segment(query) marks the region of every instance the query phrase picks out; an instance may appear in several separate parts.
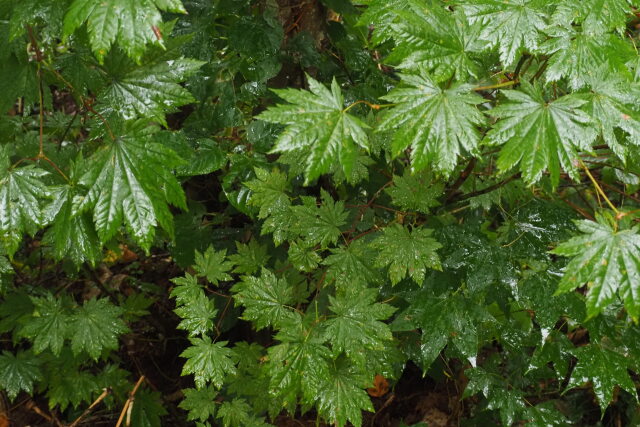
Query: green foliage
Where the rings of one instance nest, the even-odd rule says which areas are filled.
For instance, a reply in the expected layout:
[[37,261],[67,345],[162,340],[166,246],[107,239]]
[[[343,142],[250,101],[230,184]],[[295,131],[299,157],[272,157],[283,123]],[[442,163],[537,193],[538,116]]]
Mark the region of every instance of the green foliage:
[[404,0],[320,1],[303,5],[271,0],[27,0],[19,2],[0,0],[0,390],[11,411],[27,410],[23,402],[47,405],[52,420],[65,425],[102,421],[115,424],[125,404],[127,426],[185,425],[262,426],[295,421],[360,426],[384,421],[373,412],[384,410],[398,426],[411,422],[384,393],[388,382],[401,406],[425,406],[404,394],[407,383],[450,400],[436,406],[452,425],[638,425],[640,230],[640,69],[637,0]]

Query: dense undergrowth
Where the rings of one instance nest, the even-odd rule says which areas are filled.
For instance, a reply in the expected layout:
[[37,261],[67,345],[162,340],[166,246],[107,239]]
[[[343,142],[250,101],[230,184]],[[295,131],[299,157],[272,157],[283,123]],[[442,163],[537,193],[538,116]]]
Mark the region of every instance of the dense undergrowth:
[[[0,0],[0,391],[0,425],[191,425],[252,426],[304,424],[396,425],[421,419],[384,414],[406,387],[448,395],[435,417],[421,417],[431,425],[639,425],[637,391],[640,369],[640,236],[637,224],[640,210],[640,6],[636,0],[374,0],[355,2],[331,0]],[[421,386],[411,385],[410,376],[425,378]]]

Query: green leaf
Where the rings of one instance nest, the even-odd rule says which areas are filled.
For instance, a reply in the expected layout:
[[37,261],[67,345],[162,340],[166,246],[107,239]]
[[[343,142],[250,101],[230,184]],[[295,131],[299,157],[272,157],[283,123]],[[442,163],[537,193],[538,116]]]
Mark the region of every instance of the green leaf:
[[236,369],[232,360],[233,351],[226,346],[227,341],[216,342],[212,342],[209,337],[205,336],[202,338],[191,338],[192,345],[182,352],[180,356],[187,359],[182,371],[182,375],[186,375],[193,374],[196,386],[199,389],[204,388],[209,381],[218,388],[222,387],[226,375],[235,375]]
[[270,172],[260,168],[255,168],[256,179],[245,183],[245,184],[252,192],[250,200],[251,205],[259,207],[258,218],[263,219],[290,206],[289,198],[285,192],[288,183],[286,175],[275,168]]
[[86,300],[82,307],[78,307],[72,316],[71,322],[69,326],[69,330],[74,332],[71,336],[71,347],[75,355],[83,351],[87,352],[92,358],[97,360],[104,350],[116,350],[118,347],[118,336],[128,331],[128,328],[120,318],[122,311],[121,307],[113,305],[106,298]]
[[619,293],[630,316],[637,320],[640,316],[640,284],[637,279],[640,274],[640,238],[638,226],[625,230],[617,229],[615,222],[598,214],[597,222],[586,220],[576,222],[577,227],[583,234],[566,241],[554,249],[552,253],[572,258],[566,268],[558,287],[557,293],[568,292],[586,284],[588,288],[586,300],[588,318],[595,316],[616,299],[616,294]]
[[393,204],[407,211],[414,211],[428,214],[431,208],[441,205],[436,198],[442,196],[444,188],[444,184],[440,182],[435,182],[430,173],[420,173],[412,174],[407,172],[402,176],[393,176],[393,185],[384,190],[392,199]]
[[303,394],[310,400],[315,400],[317,396],[316,378],[327,377],[329,369],[328,359],[331,353],[329,349],[323,345],[325,339],[319,328],[312,324],[308,316],[305,320],[300,316],[294,316],[284,323],[275,338],[282,343],[270,347],[268,351],[269,362],[266,367],[270,377],[270,385],[269,392],[271,396],[282,401],[284,406],[295,407],[299,394]]
[[64,32],[67,37],[86,22],[92,50],[100,62],[115,42],[131,57],[136,60],[140,59],[147,45],[151,43],[163,44],[154,32],[162,22],[161,10],[174,12],[187,13],[179,0],[74,0],[67,12],[64,21]]
[[233,279],[227,272],[231,270],[233,266],[233,262],[229,261],[225,261],[226,255],[226,249],[219,251],[214,250],[210,245],[204,253],[204,254],[197,251],[195,253],[195,263],[194,268],[200,277],[204,277],[211,283],[217,286],[220,281],[229,281]]
[[430,71],[437,82],[445,81],[455,76],[458,80],[463,81],[469,77],[477,77],[481,74],[478,61],[479,53],[485,49],[487,43],[479,39],[481,25],[469,25],[463,14],[455,13],[445,10],[438,4],[416,4],[412,1],[407,3],[412,5],[409,10],[399,10],[395,11],[399,19],[389,27],[393,30],[393,36],[396,46],[387,61],[394,63],[399,62],[399,68],[414,69],[422,67]]
[[609,404],[613,398],[614,387],[618,386],[630,393],[636,399],[636,388],[628,373],[627,368],[629,361],[625,356],[596,344],[589,344],[584,346],[576,348],[573,352],[578,359],[577,364],[572,372],[568,387],[573,388],[581,385],[588,381],[590,381],[601,408],[603,411]]
[[326,247],[337,242],[341,235],[341,229],[347,222],[348,213],[344,209],[344,201],[334,202],[333,198],[323,189],[321,189],[322,204],[318,206],[314,197],[302,196],[303,206],[295,206],[291,208],[292,213],[295,217],[296,221],[294,226],[295,232],[304,237],[305,241],[310,245],[320,244],[321,247]]
[[[1,167],[5,165],[0,164],[0,240],[8,255],[13,256],[17,249],[24,233],[32,235],[44,224],[44,215],[41,209],[42,198],[46,197],[50,194],[41,179],[48,174],[46,171],[30,166],[8,170]],[[0,152],[0,158],[4,154]]]
[[331,250],[331,254],[322,263],[328,267],[327,272],[327,280],[335,281],[336,287],[340,289],[345,289],[349,287],[360,285],[368,286],[367,285],[381,282],[381,277],[380,272],[374,268],[373,261],[378,253],[362,239],[351,242],[348,246],[341,246]]
[[262,245],[255,239],[251,239],[247,245],[236,241],[236,246],[237,254],[229,255],[227,258],[236,266],[233,270],[234,273],[245,274],[252,274],[259,270],[261,266],[265,265],[269,262],[269,258],[271,258],[267,252],[268,248]]
[[188,331],[189,336],[192,337],[199,335],[204,335],[214,328],[213,320],[217,313],[214,302],[205,295],[203,291],[200,291],[200,295],[190,300],[184,305],[175,309],[174,312],[183,319],[176,328]]
[[571,88],[577,89],[586,85],[589,78],[596,69],[603,67],[612,72],[628,72],[625,63],[635,56],[635,52],[617,36],[602,34],[597,35],[590,32],[580,32],[571,27],[567,28],[553,27],[547,30],[551,38],[539,47],[546,55],[551,55],[545,73],[545,79],[549,82],[556,82],[565,77]]
[[581,24],[583,28],[594,34],[601,35],[612,30],[622,31],[626,25],[627,15],[631,13],[631,1],[627,0],[588,0],[578,3],[571,0],[562,0],[558,5],[555,13],[552,19],[555,23],[563,24],[568,26],[572,23],[577,23]]
[[313,246],[302,241],[295,241],[290,243],[288,253],[288,259],[294,267],[301,271],[310,272],[317,268],[318,264],[322,261],[322,259]]
[[207,386],[200,389],[193,389],[189,388],[183,390],[184,396],[184,400],[179,405],[180,408],[188,411],[187,419],[190,421],[195,420],[205,421],[216,414],[216,405],[214,401],[218,393],[215,388],[211,386]]
[[33,383],[41,379],[40,360],[30,352],[19,352],[15,354],[4,350],[0,357],[0,388],[6,391],[10,399],[14,399],[20,391],[24,391],[30,394],[33,392]]
[[130,425],[144,427],[160,427],[162,424],[160,418],[168,413],[163,404],[161,393],[153,391],[141,390],[136,395],[131,414],[131,421]]
[[[166,125],[165,114],[171,112],[177,111],[179,107],[196,101],[190,92],[180,84],[189,76],[193,74],[202,66],[203,62],[191,59],[167,58],[166,55],[155,58],[141,66],[137,66],[123,57],[116,56],[105,64],[109,84],[99,92],[97,97],[98,107],[105,115],[113,113],[125,119],[132,119],[138,117],[144,117],[154,119]],[[198,162],[207,161],[203,155],[212,154],[206,151],[199,154]],[[190,165],[188,166],[202,168],[206,165]]]
[[257,329],[261,329],[270,326],[278,327],[285,321],[291,318],[294,309],[289,305],[293,303],[293,287],[288,283],[286,279],[278,279],[272,272],[263,267],[260,277],[249,276],[245,276],[241,282],[233,286],[232,291],[235,293],[234,298],[237,304],[242,304],[245,308],[242,317],[243,319],[253,321]]
[[[640,96],[640,85],[633,83],[603,66],[587,77],[587,83],[590,89],[586,97],[588,102],[583,109],[595,120],[600,134],[609,147],[624,161],[626,159],[627,149],[625,142],[640,146],[640,113],[636,109],[637,100]],[[626,141],[622,142],[616,134],[616,129],[621,129],[627,134]]]
[[325,331],[327,339],[338,353],[343,351],[349,358],[354,353],[361,353],[363,349],[374,350],[384,350],[386,345],[385,341],[391,341],[392,335],[389,326],[381,321],[389,318],[396,309],[388,304],[375,302],[378,295],[377,289],[361,289],[354,287],[349,291],[341,293],[336,297],[329,296],[330,310],[336,315],[326,321]]
[[153,238],[155,225],[159,225],[171,234],[173,233],[173,221],[167,203],[186,209],[184,194],[179,184],[171,172],[172,168],[183,162],[173,151],[142,136],[133,135],[118,138],[104,143],[100,150],[89,159],[89,169],[82,177],[80,183],[88,187],[89,191],[80,206],[83,210],[92,208],[96,229],[103,243],[113,237],[123,221],[134,238],[143,248],[148,249]]
[[267,427],[272,425],[267,423],[261,418],[256,417],[253,413],[252,407],[248,404],[246,400],[239,398],[232,399],[234,400],[222,402],[218,411],[217,418],[222,420],[222,427],[243,427],[247,426],[256,427]]
[[574,95],[566,95],[549,102],[545,99],[543,89],[538,85],[532,86],[522,81],[521,86],[522,90],[508,90],[502,92],[506,98],[506,102],[491,110],[491,115],[501,118],[487,134],[487,139],[496,144],[505,144],[500,153],[497,164],[501,170],[506,171],[519,164],[525,183],[533,184],[540,180],[545,170],[549,171],[553,185],[558,186],[561,167],[577,180],[578,150],[590,150],[590,145],[596,135],[589,116],[579,108],[587,102]]
[[322,417],[335,425],[339,427],[343,427],[349,422],[355,426],[362,426],[362,410],[374,412],[374,408],[369,397],[363,388],[364,383],[362,375],[354,374],[353,370],[346,363],[342,363],[336,368],[331,368],[327,377],[317,377],[317,383],[318,411]]
[[[59,406],[63,411],[70,405],[76,408],[83,404],[90,404],[93,395],[101,389],[97,382],[95,376],[88,372],[80,370],[75,365],[66,366],[61,363],[56,363],[57,370],[49,372],[49,375],[47,395],[50,407]],[[72,361],[67,359],[63,356],[59,361],[65,361],[71,363]]]
[[382,234],[374,241],[373,245],[379,252],[375,263],[381,267],[389,267],[389,276],[394,286],[408,275],[417,283],[421,285],[428,269],[441,270],[440,260],[436,252],[441,246],[436,240],[431,237],[432,230],[420,228],[416,228],[411,231],[396,223],[385,228]]
[[491,46],[497,46],[502,61],[505,67],[513,65],[525,51],[533,52],[537,50],[541,36],[540,32],[547,26],[544,8],[546,2],[542,0],[515,0],[511,1],[493,0],[463,0],[462,7],[471,24],[481,26],[480,38],[488,41]]
[[487,407],[490,409],[499,410],[502,424],[506,426],[513,425],[517,418],[517,416],[525,410],[525,406],[522,394],[519,390],[509,386],[501,377],[499,374],[485,370],[481,368],[474,368],[466,371],[470,380],[464,392],[465,397],[480,392],[484,394],[488,402]]
[[[475,300],[467,298],[459,294],[455,295],[430,296],[426,288],[417,295],[410,297],[411,305],[396,317],[404,322],[409,322],[410,328],[420,328],[422,332],[419,350],[419,361],[423,370],[427,370],[445,346],[450,342],[461,355],[472,361],[476,360],[479,341],[479,328],[482,323],[491,320],[484,306],[479,306]],[[399,329],[406,330],[405,325]]]
[[46,232],[43,242],[52,246],[54,256],[58,259],[68,257],[78,266],[85,262],[93,266],[102,254],[102,248],[100,241],[90,217],[85,213],[74,212],[73,204],[76,191],[70,186],[62,186],[50,189],[54,200],[47,208],[46,213],[52,225]]
[[176,305],[179,306],[189,304],[203,294],[203,287],[198,282],[197,277],[186,272],[184,277],[177,277],[170,280],[177,285],[171,290],[170,296],[176,299]]
[[29,338],[33,343],[33,350],[36,355],[49,348],[54,355],[59,355],[65,339],[71,336],[70,322],[71,318],[65,305],[63,298],[56,298],[49,294],[47,297],[32,297],[32,301],[34,305],[34,311],[31,317],[20,331],[20,335]]
[[475,106],[483,102],[481,97],[471,92],[471,86],[456,84],[447,89],[443,89],[423,70],[418,74],[408,74],[400,75],[406,87],[394,89],[382,98],[398,104],[385,115],[377,130],[396,130],[391,147],[394,156],[400,155],[407,147],[411,147],[412,170],[418,171],[431,166],[447,175],[452,172],[457,162],[457,157],[463,149],[475,154],[481,135],[477,128],[485,123],[483,115]]
[[287,125],[286,129],[281,133],[272,151],[279,152],[302,150],[306,157],[306,183],[310,182],[329,170],[333,162],[339,161],[344,171],[345,175],[349,176],[358,153],[358,147],[369,150],[369,142],[364,130],[368,126],[344,109],[344,99],[337,81],[333,79],[330,90],[309,76],[307,76],[310,91],[291,89],[273,90],[278,95],[290,104],[273,106],[258,116],[260,120]]

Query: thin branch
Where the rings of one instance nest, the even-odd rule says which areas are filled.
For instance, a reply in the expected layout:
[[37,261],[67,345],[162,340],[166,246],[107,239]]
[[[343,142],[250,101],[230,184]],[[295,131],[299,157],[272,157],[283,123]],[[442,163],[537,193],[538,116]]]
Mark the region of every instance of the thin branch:
[[500,182],[480,190],[475,191],[470,193],[467,193],[453,200],[450,204],[454,202],[458,202],[475,197],[492,192],[521,177],[521,173],[517,173]]
[[123,421],[126,414],[130,414],[130,407],[132,407],[135,395],[145,378],[143,374],[138,380],[130,394],[121,412],[115,427],[120,427]]
[[83,418],[87,415],[105,398],[111,393],[111,389],[109,388],[105,388],[99,397],[71,424],[67,427],[74,427],[78,425]]
[[593,184],[596,190],[604,199],[607,204],[615,213],[617,218],[620,214],[620,213],[616,207],[612,203],[597,181],[595,179],[591,173],[588,167],[579,159],[580,165],[584,168],[585,172]]
[[457,191],[468,178],[471,174],[478,160],[474,157],[472,157],[465,168],[461,173],[459,177],[450,188],[445,199],[445,203],[452,199]]
[[492,85],[484,86],[479,86],[472,89],[475,91],[480,91],[498,89],[504,87],[512,86],[519,83],[519,79],[514,79],[516,80],[511,80],[504,82]]

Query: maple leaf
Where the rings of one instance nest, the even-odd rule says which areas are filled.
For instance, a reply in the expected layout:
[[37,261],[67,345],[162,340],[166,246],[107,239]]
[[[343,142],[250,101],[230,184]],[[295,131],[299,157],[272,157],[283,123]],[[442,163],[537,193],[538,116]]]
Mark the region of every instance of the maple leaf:
[[293,266],[299,270],[309,272],[314,270],[322,260],[322,259],[313,246],[302,241],[295,241],[290,243],[288,253],[289,260],[293,265]]
[[34,306],[34,310],[31,316],[20,331],[20,335],[29,338],[33,343],[33,350],[36,355],[49,347],[54,355],[59,355],[65,339],[71,335],[70,325],[71,317],[69,314],[63,298],[54,298],[51,294],[46,297],[31,297]]
[[431,208],[440,205],[437,198],[441,196],[444,188],[444,184],[440,182],[434,182],[433,177],[428,173],[420,173],[412,174],[407,171],[403,176],[393,176],[393,183],[394,185],[385,189],[385,192],[391,196],[393,204],[407,211],[415,211],[427,214]]
[[474,360],[477,355],[478,345],[478,328],[481,323],[491,319],[484,307],[480,307],[473,301],[461,295],[451,295],[433,296],[426,289],[412,297],[412,304],[408,309],[401,313],[397,317],[408,321],[412,328],[420,328],[422,332],[421,337],[419,360],[423,370],[427,370],[442,350],[449,342],[466,358]]
[[186,209],[184,194],[178,182],[171,172],[172,168],[180,164],[182,160],[171,150],[162,145],[150,141],[145,136],[135,135],[116,138],[114,141],[106,141],[98,152],[90,158],[88,170],[80,179],[80,183],[90,189],[80,204],[80,210],[93,209],[93,217],[100,240],[105,242],[115,235],[123,220],[131,234],[143,248],[148,249],[154,234],[154,227],[159,224],[172,235],[173,223],[167,203]]
[[132,408],[130,419],[131,421],[131,425],[147,427],[162,427],[161,418],[168,413],[163,403],[162,397],[160,392],[146,390],[142,389],[136,395],[136,403]]
[[162,23],[161,10],[182,13],[187,13],[179,0],[74,0],[68,10],[64,19],[64,32],[67,37],[86,22],[91,46],[96,57],[101,61],[115,42],[132,58],[136,60],[140,59],[147,45],[153,43],[163,44],[154,31]]
[[571,0],[563,0],[558,3],[552,17],[552,22],[569,27],[573,23],[579,23],[591,33],[601,35],[612,30],[622,31],[626,24],[627,16],[630,12],[632,2],[628,0],[588,0],[578,3]]
[[183,389],[184,399],[180,402],[179,407],[189,412],[187,418],[189,421],[196,420],[205,421],[209,418],[215,415],[216,407],[214,400],[218,393],[213,386],[209,385],[200,389]]
[[260,168],[255,169],[256,179],[244,183],[252,192],[249,204],[259,207],[258,218],[263,219],[274,213],[280,212],[290,206],[290,201],[285,192],[288,183],[286,175],[277,169],[275,169],[270,172]]
[[186,375],[193,374],[196,386],[199,389],[204,388],[209,381],[218,388],[222,386],[225,376],[235,374],[236,369],[231,358],[233,354],[232,349],[226,347],[227,341],[216,342],[212,342],[209,337],[205,336],[202,338],[193,338],[190,340],[192,345],[186,349],[181,353],[181,357],[188,359],[183,366],[182,375]]
[[580,347],[576,348],[572,351],[578,360],[577,364],[572,372],[568,387],[572,388],[580,386],[587,382],[591,382],[595,394],[602,411],[606,408],[613,399],[614,388],[618,386],[630,393],[632,396],[636,396],[636,388],[628,373],[627,368],[629,361],[627,357],[614,351],[593,343]]
[[297,396],[301,393],[311,400],[315,400],[317,396],[316,379],[326,377],[329,370],[328,360],[331,354],[329,348],[322,344],[326,339],[319,329],[312,324],[310,317],[303,318],[300,314],[291,317],[281,325],[281,329],[275,336],[281,343],[268,348],[270,383],[269,393],[274,397],[282,400],[283,404],[293,407],[297,402]]
[[290,104],[273,106],[258,116],[259,119],[269,122],[283,124],[287,126],[276,142],[272,152],[287,152],[301,149],[306,155],[306,183],[310,182],[329,170],[333,162],[339,161],[344,171],[345,175],[349,176],[358,154],[358,147],[369,150],[369,142],[364,129],[369,127],[356,117],[347,113],[340,87],[334,77],[330,90],[309,76],[306,77],[311,91],[291,89],[274,90],[275,93]]
[[350,243],[348,246],[342,246],[330,249],[331,253],[322,263],[328,267],[327,272],[327,279],[335,281],[336,285],[339,289],[344,289],[351,286],[372,284],[380,282],[381,278],[380,272],[373,267],[373,262],[378,252],[363,240],[359,239]]
[[236,266],[233,270],[234,273],[247,274],[252,274],[258,271],[260,267],[267,264],[270,258],[267,247],[259,244],[257,240],[251,239],[247,245],[236,241],[236,247],[237,253],[227,257]]
[[588,291],[586,298],[587,315],[592,318],[617,298],[615,293],[619,293],[629,314],[635,319],[640,318],[640,289],[638,279],[640,272],[640,227],[636,226],[625,230],[618,229],[613,219],[608,219],[602,215],[596,215],[597,222],[585,220],[575,222],[578,228],[584,234],[572,238],[556,247],[551,253],[572,258],[566,268],[556,293],[568,292],[587,283]]
[[40,360],[30,352],[26,351],[14,354],[5,350],[0,356],[0,388],[6,391],[10,399],[14,399],[19,392],[23,390],[30,394],[33,392],[33,383],[41,379]]
[[344,209],[344,201],[334,202],[333,198],[323,189],[321,189],[322,204],[318,206],[314,197],[302,197],[303,205],[291,207],[291,211],[295,218],[294,229],[299,235],[303,236],[306,242],[311,245],[318,244],[326,248],[329,244],[337,242],[341,235],[341,227],[345,226],[348,213]]
[[489,409],[499,410],[502,423],[502,425],[513,425],[517,415],[525,410],[524,397],[521,391],[507,385],[500,375],[481,368],[474,368],[467,371],[470,380],[464,392],[464,397],[470,396],[481,391],[487,399]]
[[558,186],[560,174],[560,166],[574,178],[578,179],[577,164],[579,150],[588,150],[596,135],[591,119],[585,112],[579,109],[587,102],[574,95],[566,95],[549,102],[545,99],[542,88],[538,85],[533,86],[523,81],[520,90],[507,90],[502,92],[506,98],[506,102],[491,110],[491,115],[501,118],[486,135],[487,139],[493,143],[506,145],[501,149],[497,164],[504,172],[519,163],[525,183],[532,184],[540,180],[544,171],[548,168],[553,186]]
[[197,276],[187,273],[182,277],[177,277],[170,280],[177,285],[171,290],[170,296],[176,299],[176,306],[186,305],[193,301],[203,294],[203,287],[198,282]]
[[[132,119],[140,116],[155,119],[166,126],[165,113],[174,112],[180,107],[195,101],[190,92],[179,84],[187,77],[195,73],[204,63],[198,60],[177,58],[165,54],[151,59],[140,66],[133,63],[126,58],[115,55],[107,60],[104,68],[109,82],[97,95],[98,108],[105,116],[114,113],[126,119]],[[200,161],[205,160],[201,152],[199,157]],[[192,165],[196,167],[203,167],[198,165]]]
[[493,0],[463,0],[461,5],[470,23],[482,26],[480,37],[489,42],[491,46],[497,46],[503,63],[507,67],[515,63],[526,48],[531,52],[536,50],[541,36],[540,32],[547,27],[545,9],[546,2],[542,0],[515,0],[511,1]]
[[247,320],[253,321],[258,329],[270,326],[278,327],[287,319],[291,317],[293,309],[290,305],[293,301],[293,290],[292,286],[288,284],[286,279],[278,279],[272,272],[263,267],[260,277],[249,276],[245,276],[241,282],[233,286],[232,291],[235,293],[234,298],[237,303],[246,307],[242,317]]
[[49,188],[54,201],[46,209],[45,213],[52,225],[46,232],[43,242],[52,246],[54,255],[58,259],[68,256],[77,266],[86,261],[93,266],[102,253],[102,249],[99,238],[89,215],[85,213],[74,212],[74,197],[78,196],[76,188],[69,185]]
[[636,56],[632,48],[615,36],[603,34],[596,35],[592,33],[578,30],[572,27],[551,27],[546,31],[551,37],[540,46],[540,50],[550,56],[544,75],[547,82],[554,82],[566,77],[571,88],[578,89],[585,86],[589,77],[596,70],[602,67],[606,68],[611,72],[628,72],[625,64],[628,60]]
[[375,412],[370,399],[363,388],[367,381],[362,374],[355,373],[352,368],[346,363],[342,363],[337,366],[330,368],[327,377],[316,377],[317,383],[318,411],[324,418],[339,427],[345,426],[349,420],[353,426],[360,426],[362,423],[362,411]]
[[205,252],[200,254],[199,250],[195,252],[195,263],[194,268],[199,276],[204,277],[211,283],[217,286],[220,281],[230,281],[232,278],[227,272],[233,268],[233,262],[229,261],[225,261],[226,255],[226,249],[218,251],[214,250],[212,246],[209,246]]
[[409,10],[400,10],[396,12],[398,19],[389,26],[393,29],[393,38],[396,43],[396,47],[386,60],[392,63],[400,63],[399,68],[410,69],[423,68],[430,71],[436,81],[441,82],[449,79],[454,76],[459,80],[463,80],[470,76],[478,77],[480,70],[478,59],[479,53],[486,49],[486,42],[479,39],[481,25],[470,26],[463,14],[446,11],[438,4],[433,4],[428,7],[410,2],[411,6]]
[[85,301],[82,307],[78,307],[73,315],[68,329],[75,332],[71,335],[71,348],[76,355],[82,351],[87,352],[92,358],[97,360],[105,348],[114,350],[118,348],[118,336],[128,331],[128,329],[120,317],[123,311],[121,307],[113,305],[106,298],[101,299],[93,299]]
[[389,266],[389,274],[392,285],[395,285],[408,275],[419,285],[423,282],[427,269],[441,270],[440,260],[435,251],[442,247],[432,236],[432,230],[421,228],[416,228],[411,231],[397,223],[385,228],[382,234],[372,243],[379,251],[376,264],[382,267]]
[[221,420],[223,427],[243,427],[247,426],[256,427],[268,427],[272,425],[265,422],[263,418],[256,417],[253,413],[253,408],[249,405],[245,399],[237,398],[232,399],[234,400],[222,402],[218,411],[217,418]]
[[24,233],[34,235],[40,226],[44,225],[45,216],[41,208],[41,199],[48,196],[49,192],[41,179],[48,174],[46,171],[30,166],[12,169],[8,169],[8,159],[5,155],[4,150],[0,149],[0,241],[8,255],[13,256],[17,249]]
[[188,301],[188,303],[175,309],[174,312],[183,319],[176,328],[188,331],[190,337],[200,335],[204,335],[214,327],[213,319],[216,317],[217,311],[212,300],[210,300],[200,289],[200,293],[194,298]]
[[396,130],[391,147],[395,157],[400,154],[410,145],[413,171],[419,171],[430,165],[447,175],[453,171],[462,148],[474,153],[481,138],[477,127],[484,124],[485,119],[476,106],[484,101],[481,97],[471,92],[471,87],[467,85],[454,85],[447,89],[442,89],[424,69],[417,74],[401,74],[405,87],[394,89],[383,98],[397,104],[384,117],[378,128],[379,131]]
[[619,74],[613,73],[606,67],[601,67],[587,77],[587,81],[590,91],[585,98],[589,101],[583,108],[595,121],[601,136],[607,144],[622,160],[626,159],[627,150],[625,145],[621,144],[615,130],[622,129],[627,135],[626,140],[635,145],[640,145],[640,114],[635,107],[640,96],[640,85],[630,82]]
[[388,325],[382,322],[393,314],[395,308],[387,304],[375,302],[378,293],[376,289],[364,289],[352,288],[351,290],[340,294],[336,297],[329,296],[330,309],[336,316],[326,321],[326,334],[327,338],[337,352],[344,352],[348,357],[354,352],[360,352],[364,349],[379,350],[386,348],[384,342],[393,339]]
[[392,24],[398,20],[398,11],[407,9],[411,6],[412,2],[405,0],[364,0],[369,3],[362,13],[359,18],[359,24],[368,27],[373,27],[375,30],[372,36],[372,42],[378,44],[393,38],[396,34]]

